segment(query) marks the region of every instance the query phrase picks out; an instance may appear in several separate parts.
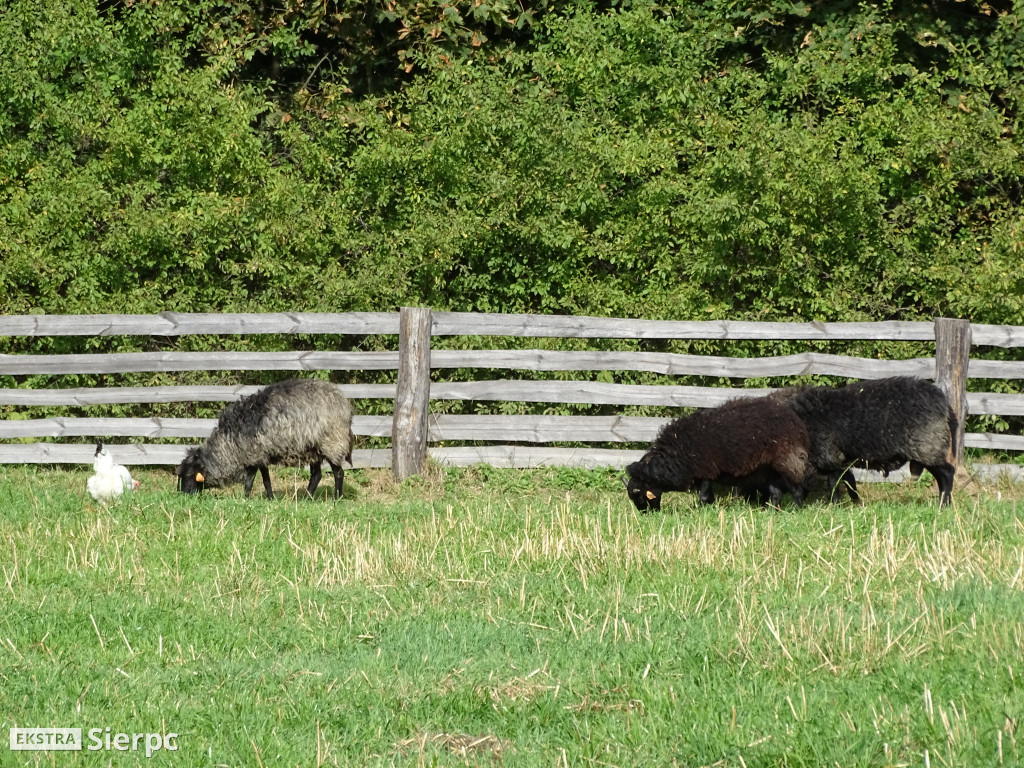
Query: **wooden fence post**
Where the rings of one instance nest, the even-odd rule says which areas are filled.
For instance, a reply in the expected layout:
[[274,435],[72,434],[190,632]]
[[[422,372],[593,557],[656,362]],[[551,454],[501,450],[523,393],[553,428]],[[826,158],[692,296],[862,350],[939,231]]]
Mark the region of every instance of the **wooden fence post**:
[[395,478],[399,481],[422,472],[426,462],[430,385],[430,345],[432,317],[430,308],[412,308],[404,307],[400,309],[399,335],[399,362],[397,388],[392,427],[392,467]]
[[958,420],[956,432],[953,436],[953,462],[958,468],[962,466],[964,458],[965,422],[968,411],[966,393],[969,361],[972,342],[971,324],[969,320],[941,318],[936,318],[934,322],[935,330],[936,363],[935,383],[944,392]]

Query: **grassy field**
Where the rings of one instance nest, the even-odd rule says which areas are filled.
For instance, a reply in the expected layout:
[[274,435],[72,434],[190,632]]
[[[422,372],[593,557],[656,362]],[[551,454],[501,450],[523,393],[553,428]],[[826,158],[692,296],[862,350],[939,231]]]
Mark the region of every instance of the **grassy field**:
[[13,727],[78,727],[118,733],[177,733],[177,751],[10,752],[0,745],[0,765],[351,766],[940,766],[1014,765],[1024,761],[1024,525],[1017,488],[957,490],[954,507],[939,509],[928,483],[865,487],[866,504],[764,510],[729,501],[698,509],[692,495],[670,495],[662,514],[636,515],[614,472],[438,470],[397,487],[385,472],[350,472],[343,501],[295,500],[302,474],[285,469],[274,476],[281,498],[243,500],[239,488],[188,499],[175,493],[170,471],[141,472],[142,491],[106,509],[84,494],[88,472],[5,468],[0,483],[0,739]]

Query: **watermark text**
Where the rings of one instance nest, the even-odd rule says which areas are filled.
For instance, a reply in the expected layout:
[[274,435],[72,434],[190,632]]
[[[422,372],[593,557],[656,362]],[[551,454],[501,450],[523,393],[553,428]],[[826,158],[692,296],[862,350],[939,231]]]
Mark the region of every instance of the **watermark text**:
[[131,733],[113,732],[111,727],[87,729],[83,741],[83,728],[10,728],[10,750],[15,751],[80,751],[84,749],[88,751],[123,751],[144,752],[148,759],[161,750],[178,751],[178,733]]

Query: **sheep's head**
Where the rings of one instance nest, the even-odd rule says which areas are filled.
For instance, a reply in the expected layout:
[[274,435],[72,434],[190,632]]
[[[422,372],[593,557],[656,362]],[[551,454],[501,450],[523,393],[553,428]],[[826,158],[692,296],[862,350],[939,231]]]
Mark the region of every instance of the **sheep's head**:
[[628,496],[640,512],[659,511],[662,491],[635,476],[631,475],[624,481]]
[[661,492],[648,487],[631,479],[626,485],[628,495],[636,507],[641,512],[656,511],[660,511]]
[[694,479],[692,473],[685,460],[681,460],[673,451],[659,450],[655,447],[640,459],[625,468],[628,477],[625,482],[629,496],[639,511],[643,512],[660,510],[661,496],[668,491],[682,491],[694,489]]
[[205,480],[201,459],[198,448],[192,448],[187,453],[184,459],[176,470],[178,486],[178,490],[187,494],[194,494],[203,491]]

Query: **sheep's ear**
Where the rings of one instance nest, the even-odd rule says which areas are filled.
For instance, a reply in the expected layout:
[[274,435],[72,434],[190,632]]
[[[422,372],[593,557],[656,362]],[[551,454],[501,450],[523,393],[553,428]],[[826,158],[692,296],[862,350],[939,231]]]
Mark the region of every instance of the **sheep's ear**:
[[652,500],[656,499],[656,496],[652,491],[648,490],[645,495],[647,499]]
[[197,472],[195,476],[195,478],[196,482],[201,483],[205,482],[205,478],[201,472]]

